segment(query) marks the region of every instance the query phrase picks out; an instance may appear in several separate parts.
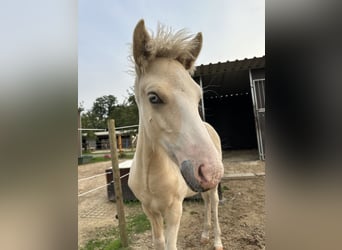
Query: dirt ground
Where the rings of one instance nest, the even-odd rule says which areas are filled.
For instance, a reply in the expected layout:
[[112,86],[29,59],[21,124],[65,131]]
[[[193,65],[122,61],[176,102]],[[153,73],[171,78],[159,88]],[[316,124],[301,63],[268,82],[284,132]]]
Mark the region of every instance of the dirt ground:
[[[223,199],[219,206],[219,216],[222,235],[222,240],[225,250],[235,250],[244,249],[248,250],[257,249],[265,249],[265,177],[261,176],[256,178],[232,180],[224,178],[221,184],[223,188]],[[108,201],[107,194],[107,190],[105,187],[92,192],[78,198],[78,223],[79,229],[78,233],[79,247],[83,246],[88,240],[96,238],[99,231],[118,225],[118,221],[115,218],[115,203]],[[203,218],[203,203],[200,201],[185,201],[178,240],[178,249],[212,249],[212,245],[201,246],[199,242],[200,238]],[[258,160],[257,150],[245,150],[243,151],[225,151],[223,155],[223,160],[225,168],[225,175],[243,173],[260,173],[265,172],[265,163]],[[102,163],[89,164],[79,166],[79,180],[86,177],[104,173],[106,169],[111,167],[111,162],[104,162]],[[134,235],[132,241],[131,248],[136,250],[141,249],[152,249],[151,234],[150,230],[144,233]],[[89,190],[106,184],[106,177],[103,175],[91,179],[79,181],[79,195]],[[128,206],[125,211],[126,215],[140,213],[143,211],[138,203],[136,206]],[[213,233],[211,240],[213,244]]]

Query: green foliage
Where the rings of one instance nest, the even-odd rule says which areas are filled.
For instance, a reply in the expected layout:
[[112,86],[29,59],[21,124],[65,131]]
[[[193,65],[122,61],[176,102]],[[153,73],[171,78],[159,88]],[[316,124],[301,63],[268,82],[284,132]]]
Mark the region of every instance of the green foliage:
[[104,120],[110,116],[114,111],[115,107],[117,104],[117,99],[115,96],[111,95],[104,95],[104,96],[97,98],[93,104],[92,112],[96,115],[95,116],[99,118],[99,120]]
[[106,247],[102,249],[106,250],[112,250],[121,249],[122,245],[121,244],[121,240],[119,239],[118,239],[111,241],[108,245],[104,246]]
[[[128,92],[128,96],[122,104],[118,104],[116,96],[110,95],[105,95],[96,99],[93,105],[92,109],[82,113],[81,117],[82,121],[82,127],[84,128],[107,129],[107,119],[114,119],[116,127],[126,126],[138,124],[139,121],[137,103],[136,105],[135,98],[133,92]],[[94,138],[94,131],[87,131],[88,135],[88,138]],[[82,110],[82,107],[79,108]]]
[[133,159],[134,155],[134,152],[132,151],[129,152],[125,151],[121,151],[123,152],[119,152],[118,157],[118,158],[123,159]]
[[110,161],[111,159],[110,158],[102,157],[93,157],[90,163],[95,163],[99,162]]
[[[109,161],[111,160],[111,156],[112,155],[108,154],[103,155],[103,153],[95,154],[88,150],[89,151],[83,151],[83,156],[84,158],[88,157],[92,158],[83,163],[79,163],[79,165],[94,163],[101,162]],[[118,154],[119,159],[133,159],[135,151],[123,151]]]
[[103,247],[110,243],[110,240],[90,240],[90,242],[89,240],[85,246],[80,249],[82,250],[88,250],[103,249]]
[[121,241],[120,239],[116,239],[112,240],[108,239],[103,239],[105,240],[91,240],[87,242],[87,244],[80,250],[122,250],[126,248],[122,248]]
[[[84,247],[80,248],[80,250],[119,250],[130,249],[121,247],[121,242],[119,237],[119,233],[118,228],[114,227],[112,228],[101,231],[98,231],[96,235],[96,239],[89,240]],[[151,228],[150,224],[145,214],[141,213],[127,217],[127,230],[129,235],[146,232],[146,230],[150,230]]]
[[128,218],[128,228],[127,228],[129,233],[142,233],[146,231],[151,229],[150,223],[148,219],[144,213],[141,213]]

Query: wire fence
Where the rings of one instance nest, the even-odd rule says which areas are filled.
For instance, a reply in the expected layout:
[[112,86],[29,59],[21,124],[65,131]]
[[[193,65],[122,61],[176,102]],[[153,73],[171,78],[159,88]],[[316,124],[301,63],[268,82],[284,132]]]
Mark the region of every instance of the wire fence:
[[110,173],[102,173],[104,174],[99,174],[92,176],[79,179],[78,178],[78,182],[80,182],[86,180],[92,179],[97,177],[100,176],[106,175]]
[[[82,193],[78,194],[78,197],[81,197],[98,190],[102,188],[106,187],[114,183],[114,181],[112,181],[108,183],[87,191]],[[83,178],[79,179],[78,178],[78,182],[81,182],[87,180],[93,179],[97,177],[105,175],[112,174],[112,172],[106,172],[108,173],[99,174]],[[127,161],[120,164],[120,168],[126,168],[127,166],[127,165],[131,164],[131,161]],[[128,173],[121,176],[120,175],[120,179],[124,178],[130,174]]]
[[111,182],[107,184],[93,189],[77,195],[79,196],[77,197],[81,197],[85,195],[95,191],[102,188],[112,184],[113,183],[115,182],[113,181],[111,181]]

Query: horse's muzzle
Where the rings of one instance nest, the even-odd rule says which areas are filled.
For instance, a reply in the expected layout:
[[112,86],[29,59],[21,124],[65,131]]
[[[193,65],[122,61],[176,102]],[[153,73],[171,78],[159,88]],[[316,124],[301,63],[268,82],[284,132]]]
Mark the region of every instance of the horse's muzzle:
[[[187,161],[183,161],[181,164],[180,170],[185,181],[192,191],[197,192],[204,192],[208,190],[209,189],[204,189],[200,184],[198,180],[196,179],[194,171],[195,168],[190,160],[186,160]],[[199,168],[199,172],[200,170],[202,168]]]

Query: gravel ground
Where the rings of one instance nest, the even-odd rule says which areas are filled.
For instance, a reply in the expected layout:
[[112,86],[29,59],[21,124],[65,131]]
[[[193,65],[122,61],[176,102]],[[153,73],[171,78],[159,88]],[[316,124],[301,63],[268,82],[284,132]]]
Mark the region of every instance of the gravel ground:
[[[265,249],[265,177],[261,176],[253,179],[228,180],[224,180],[221,184],[223,188],[223,201],[219,207],[219,216],[222,234],[222,241],[225,249],[230,249],[234,250],[243,249],[249,250],[254,249]],[[117,226],[118,222],[115,218],[115,203],[108,201],[106,187],[78,198],[78,222],[79,230],[78,234],[80,247],[104,230]],[[178,249],[212,249],[212,243],[202,247],[199,242],[201,232],[203,217],[203,205],[201,201],[185,201],[178,241]],[[243,151],[236,151],[224,152],[223,157],[223,161],[225,168],[225,175],[241,173],[256,173],[265,172],[265,163],[258,160],[256,150],[245,150]],[[89,164],[79,166],[79,179],[95,175],[104,173],[106,169],[111,167],[111,162],[103,162],[101,163]],[[151,231],[133,235],[131,249],[151,249],[152,245],[151,238],[152,240]],[[79,181],[79,194],[100,186],[106,184],[106,179],[104,175],[89,180]],[[141,205],[137,204],[127,206],[126,215],[142,213]]]

